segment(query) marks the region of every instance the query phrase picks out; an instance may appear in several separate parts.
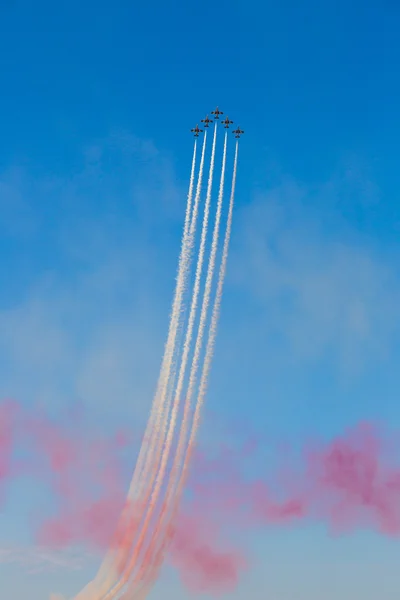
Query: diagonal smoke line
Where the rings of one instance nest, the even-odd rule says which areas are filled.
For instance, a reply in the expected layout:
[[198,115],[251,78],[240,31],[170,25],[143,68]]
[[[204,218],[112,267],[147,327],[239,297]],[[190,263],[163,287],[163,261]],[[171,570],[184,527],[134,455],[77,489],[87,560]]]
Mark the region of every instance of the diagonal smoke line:
[[166,493],[166,499],[163,513],[159,520],[152,537],[151,545],[155,544],[158,538],[162,545],[165,534],[165,530],[168,526],[168,515],[170,511],[170,503],[176,503],[177,484],[179,481],[180,470],[184,462],[186,453],[185,444],[187,436],[188,423],[190,414],[192,397],[195,389],[197,373],[199,368],[199,364],[212,288],[219,237],[219,233],[223,202],[224,187],[226,164],[227,142],[227,132],[225,133],[223,155],[217,206],[206,280],[202,303],[196,343],[190,371],[188,387],[185,398],[183,419],[180,431],[178,445]]
[[[192,430],[188,447],[185,452],[185,444],[191,405],[191,398],[194,391],[199,362],[211,293],[218,245],[220,221],[222,210],[226,162],[227,134],[225,134],[224,146],[220,185],[212,243],[198,333],[190,376],[178,446],[167,492],[166,505],[152,537],[151,546],[148,551],[147,559],[150,564],[149,570],[152,570],[151,557],[156,545],[156,561],[160,562],[160,554],[163,558],[167,546],[166,539],[175,514],[178,508],[185,480],[185,473],[190,457],[190,447],[193,446],[197,428],[192,427]],[[222,293],[222,287],[225,275],[226,264],[231,226],[236,172],[237,155],[235,155],[232,189],[222,260],[217,286],[217,291],[212,314],[210,331],[213,331],[214,339],[216,334],[216,325]],[[194,422],[198,421],[198,417],[202,405],[205,392],[201,386],[196,406]],[[209,337],[204,362],[208,366],[212,357],[212,348],[213,342]],[[172,516],[169,512],[172,504]],[[204,377],[204,366],[203,368],[202,381]],[[178,473],[181,466],[182,472]],[[207,371],[205,377],[209,377]]]
[[[204,164],[206,144],[207,139],[205,135],[203,142],[199,173],[194,204],[192,209],[197,148],[197,141],[195,139],[184,227],[175,293],[172,309],[168,335],[157,388],[150,415],[128,493],[126,507],[121,516],[117,527],[118,531],[128,530],[127,536],[132,537],[130,522],[135,520],[135,514],[132,515],[132,510],[140,509],[142,504],[146,503],[146,498],[139,502],[139,498],[147,479],[155,453],[161,452],[162,442],[159,438],[158,434],[163,413],[163,404],[168,382],[174,350],[176,334],[178,329],[183,297],[187,282],[192,250],[195,231]],[[111,584],[109,574],[115,570],[115,564],[120,565],[125,559],[121,552],[108,552],[93,582],[103,589]],[[124,548],[131,545],[126,537],[118,543]],[[103,581],[106,576],[108,581]]]
[[[179,428],[178,415],[198,308],[204,257],[207,241],[217,135],[217,122],[215,124],[202,228],[189,316],[182,349],[180,345],[186,307],[184,296],[188,286],[194,248],[204,166],[207,131],[204,137],[196,190],[193,201],[197,145],[195,141],[177,279],[167,339],[158,382],[143,440],[128,492],[126,506],[122,512],[110,547],[96,575],[75,598],[75,600],[144,600],[151,589],[163,563],[165,552],[173,535],[173,526],[183,489],[199,425],[201,410],[204,402],[215,343],[228,255],[232,223],[238,156],[238,141],[236,145],[229,206],[221,259],[204,358],[201,366],[200,360],[214,280],[223,202],[227,146],[227,134],[225,137],[219,191],[204,291],[202,298],[198,328],[183,411],[183,418]],[[175,434],[179,435],[171,472],[166,479],[167,467]],[[199,368],[202,367],[198,393],[192,408]],[[160,513],[156,513],[157,503],[161,501]],[[176,388],[174,394],[175,380],[178,373]],[[167,488],[162,492],[164,480]]]
[[[117,593],[122,586],[128,581],[136,563],[139,554],[144,543],[150,520],[154,512],[162,484],[164,479],[175,427],[181,392],[183,385],[186,367],[192,336],[197,307],[205,249],[208,227],[208,222],[212,187],[216,145],[217,127],[215,127],[213,141],[206,198],[199,253],[196,270],[195,281],[189,318],[177,387],[173,404],[171,417],[164,448],[160,457],[161,461],[158,471],[154,471],[155,479],[155,485],[152,493],[140,536],[136,546],[126,568],[126,572],[116,584],[113,593]],[[106,594],[102,600],[108,600],[112,597]]]

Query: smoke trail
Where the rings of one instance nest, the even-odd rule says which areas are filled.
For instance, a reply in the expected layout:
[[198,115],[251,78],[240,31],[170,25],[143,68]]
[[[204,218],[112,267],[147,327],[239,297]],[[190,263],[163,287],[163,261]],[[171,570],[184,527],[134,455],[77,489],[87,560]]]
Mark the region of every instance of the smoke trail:
[[152,500],[156,500],[159,488],[163,479],[174,433],[179,406],[190,349],[200,290],[201,277],[203,268],[204,257],[207,235],[212,188],[215,157],[217,126],[215,126],[210,166],[206,200],[205,204],[202,230],[198,260],[196,270],[194,287],[191,306],[186,334],[180,368],[178,380],[167,438],[161,463]]
[[[146,453],[146,466],[142,478],[147,476],[154,462],[160,460],[160,455],[165,438],[166,424],[170,410],[173,388],[171,380],[175,380],[176,372],[176,339],[182,328],[182,312],[183,296],[187,286],[193,250],[200,197],[203,177],[207,133],[206,131],[204,138],[198,179],[192,215],[190,220],[190,211],[187,211],[187,217],[185,221],[186,244],[182,251],[176,290],[176,294],[180,299],[172,311],[170,328],[171,338],[169,333],[165,353],[168,357],[166,371],[162,393],[159,397],[159,407],[157,413],[158,418],[153,430],[149,429],[151,434],[150,439],[151,452]],[[194,170],[192,167],[191,184],[191,189],[193,192]],[[148,485],[153,486],[154,477]],[[152,456],[157,446],[156,457]],[[161,431],[161,437],[157,438]],[[163,363],[162,370],[165,368]],[[174,321],[174,327],[171,326]],[[162,378],[160,373],[160,382]]]
[[[150,546],[144,558],[144,565],[148,565],[149,572],[147,576],[141,573],[135,578],[134,583],[139,584],[142,577],[151,584],[155,579],[159,569],[152,565],[151,556],[154,545],[158,543],[157,562],[161,566],[166,544],[162,529],[166,527],[169,532],[172,525],[172,518],[178,507],[188,465],[190,461],[190,449],[193,445],[198,426],[199,417],[205,394],[207,377],[211,362],[213,346],[215,339],[228,253],[233,211],[234,192],[236,181],[238,143],[236,147],[231,196],[220,271],[210,330],[199,393],[188,449],[186,457],[182,457],[186,437],[187,423],[189,416],[190,408],[199,362],[210,297],[217,250],[218,246],[219,230],[222,208],[226,159],[227,134],[225,135],[223,159],[218,200],[212,244],[198,332],[184,411],[184,416],[176,456],[167,491],[167,498],[150,542]],[[174,483],[182,458],[184,458],[182,472],[175,497],[173,497]],[[173,499],[174,508],[172,516],[168,521],[168,504]],[[181,370],[185,367],[184,358],[182,358]]]
[[[126,567],[127,571],[116,584],[112,592],[115,595],[129,579],[143,545],[151,517],[152,517],[164,478],[174,433],[179,405],[191,342],[198,301],[208,226],[209,211],[211,199],[216,143],[217,127],[215,125],[208,182],[201,237],[200,246],[195,278],[191,307],[178,380],[171,417],[164,448],[161,457],[161,462],[158,471],[154,471],[155,477],[155,485],[150,500],[147,512],[142,528],[142,532],[139,538],[133,553]],[[101,600],[108,600],[113,597],[107,594]]]
[[[194,442],[199,424],[199,418],[206,391],[216,338],[217,328],[222,298],[223,288],[225,278],[228,254],[231,233],[235,192],[238,156],[238,140],[236,143],[232,183],[227,222],[222,256],[216,293],[211,320],[205,356],[199,389],[198,400],[194,415],[192,431],[190,437],[188,454],[192,452]],[[184,466],[184,471],[186,471],[190,456],[188,455],[187,460]]]
[[[181,254],[179,259],[177,281],[170,322],[169,330],[166,344],[156,392],[148,422],[136,466],[130,489],[133,490],[148,465],[151,453],[148,452],[146,446],[150,440],[150,445],[154,440],[153,436],[157,421],[160,417],[160,413],[159,408],[163,401],[164,395],[160,390],[164,391],[168,383],[175,345],[175,340],[179,325],[179,319],[184,291],[186,287],[187,282],[190,240],[189,236],[192,229],[194,231],[196,220],[194,210],[192,215],[192,200],[194,187],[195,169],[197,149],[197,141],[195,138],[188,196],[181,247]],[[204,161],[206,142],[206,135],[203,142],[203,146],[196,197],[199,195],[199,190],[201,183]],[[142,465],[145,460],[145,466]]]
[[180,497],[187,478],[188,468],[190,461],[199,424],[201,409],[204,401],[216,337],[218,321],[219,316],[228,255],[232,224],[238,157],[238,140],[236,143],[232,183],[227,222],[223,247],[223,250],[216,292],[212,314],[201,379],[199,389],[187,451],[183,465],[176,496],[177,501],[175,502],[174,511],[169,523],[170,533],[172,536],[172,528],[174,519],[178,510]]
[[[179,321],[183,296],[186,289],[197,218],[199,199],[201,191],[207,137],[205,133],[203,144],[195,200],[192,212],[192,201],[194,185],[197,144],[195,139],[184,227],[175,293],[172,310],[168,335],[156,393],[136,465],[128,492],[126,505],[122,513],[116,530],[116,534],[94,580],[87,587],[87,592],[95,583],[99,585],[99,596],[101,590],[112,585],[110,575],[115,579],[117,571],[121,571],[126,560],[126,550],[132,541],[136,520],[132,510],[136,510],[146,503],[146,499],[137,504],[139,494],[145,483],[158,444],[158,455],[162,449],[163,439],[159,440],[157,435],[160,427],[160,422],[164,413],[163,409],[174,352],[176,336],[179,328]],[[86,588],[75,598],[87,598],[84,594]],[[126,532],[123,539],[119,539],[122,531]]]
[[[224,148],[218,201],[209,263],[198,332],[186,399],[183,419],[176,456],[167,491],[167,499],[152,537],[150,547],[146,555],[145,561],[151,563],[151,555],[152,547],[158,543],[160,547],[156,554],[165,553],[166,545],[162,529],[166,527],[167,531],[171,529],[173,520],[178,507],[190,458],[191,450],[197,433],[199,418],[206,390],[206,384],[212,357],[213,347],[215,340],[228,254],[233,212],[234,195],[236,180],[238,144],[236,146],[231,195],[222,258],[212,316],[202,375],[189,443],[185,457],[184,450],[189,416],[191,405],[191,399],[195,385],[208,309],[211,293],[219,235],[219,230],[222,208],[226,160],[227,134],[225,134]],[[173,495],[177,473],[183,458],[183,463],[175,495]],[[172,514],[168,520],[168,503],[173,501]],[[156,573],[150,578],[155,581]]]
[[[128,542],[132,540],[132,531],[123,537],[122,553],[111,552],[111,557],[120,559],[113,564],[118,566],[117,573],[114,568],[114,579],[118,572],[121,577],[107,593],[104,585],[96,590],[93,585],[88,586],[87,591],[96,592],[96,600],[101,592],[101,600],[111,600],[121,591],[126,599],[136,592],[128,583],[144,542],[164,478],[176,426],[176,422],[196,315],[207,233],[215,154],[217,128],[215,128],[201,240],[190,313],[177,385],[169,425],[167,426],[172,401],[173,383],[176,373],[176,341],[182,322],[181,316],[183,295],[186,288],[191,255],[193,247],[204,161],[205,139],[203,147],[199,178],[193,212],[191,216],[191,199],[193,194],[196,145],[195,145],[179,269],[168,337],[156,393],[143,442],[128,494],[129,501],[148,484],[145,502],[146,504],[151,493],[150,501],[133,554],[128,562]],[[198,369],[215,265],[221,214],[226,156],[226,139],[225,135],[223,164],[214,233],[200,318],[199,328],[189,380],[189,387],[185,407],[185,413],[174,463],[174,477],[167,487],[167,503],[163,507],[157,527],[157,536],[162,533],[160,525],[169,508],[168,503],[172,498],[176,507],[180,493],[173,496],[176,476],[183,458],[182,471],[178,480],[178,493],[182,490],[193,444],[197,432],[200,412],[204,399],[215,339],[225,273],[232,218],[232,214],[237,165],[238,144],[236,148],[231,198],[221,266],[197,402],[193,418],[186,457],[183,451],[186,439],[187,423]],[[154,580],[153,573],[162,564],[164,543],[163,539],[152,565],[148,560],[153,541],[159,540],[153,535],[151,543],[135,581],[142,590],[141,596],[146,593]],[[120,522],[127,524],[132,507],[128,506],[121,517]],[[100,579],[101,567],[92,585]],[[105,560],[102,565],[110,573]],[[172,531],[167,524],[167,535]]]
[[[159,541],[164,545],[163,538],[163,528],[169,524],[167,520],[169,505],[171,500],[178,504],[179,498],[173,499],[177,481],[179,481],[179,470],[184,461],[185,455],[185,445],[187,434],[189,416],[191,408],[191,401],[195,386],[201,351],[208,310],[211,294],[219,236],[219,230],[222,210],[226,164],[227,140],[227,131],[225,134],[220,183],[217,206],[211,249],[209,260],[204,294],[202,304],[195,349],[190,372],[188,388],[185,401],[183,419],[179,437],[178,445],[166,493],[166,504],[164,508],[164,512],[161,516],[152,537],[152,545]],[[149,555],[147,555],[147,560],[150,560]]]
[[[168,418],[172,401],[173,385],[176,375],[176,369],[177,363],[176,358],[177,354],[176,347],[176,338],[182,331],[182,311],[183,299],[183,295],[187,287],[189,272],[194,244],[197,220],[202,183],[206,143],[207,131],[204,138],[203,147],[195,198],[190,225],[188,223],[188,240],[186,260],[183,261],[183,268],[184,278],[181,294],[181,301],[176,314],[172,314],[171,319],[176,316],[177,324],[174,340],[175,347],[171,349],[168,378],[165,381],[165,385],[161,399],[164,411],[158,413],[159,417],[157,424],[156,431],[159,436],[161,428],[161,435],[158,442],[158,450],[155,458],[151,462],[148,454],[146,475],[150,471],[155,462],[159,462],[162,449],[165,440]],[[149,484],[150,488],[155,481],[153,476]]]
[[183,420],[177,454],[176,470],[182,458],[183,447],[186,437],[189,414],[191,406],[191,399],[195,388],[196,380],[203,340],[211,294],[213,280],[214,276],[216,256],[218,247],[220,222],[222,211],[226,164],[227,142],[227,131],[225,135],[218,201],[213,234],[211,250],[209,260],[206,282],[201,311],[197,337],[190,375],[187,393]]
[[[207,344],[200,383],[197,401],[194,413],[192,426],[188,444],[188,447],[179,482],[178,491],[176,497],[179,499],[187,477],[187,473],[199,424],[201,410],[204,400],[214,348],[223,290],[229,247],[232,223],[237,170],[238,152],[238,141],[236,145],[234,163],[230,201],[221,262],[217,286]],[[177,502],[174,507],[175,515],[178,508]],[[172,525],[172,518],[170,522]]]
[[[205,135],[200,166],[198,183],[191,221],[189,226],[190,213],[188,209],[185,221],[185,230],[189,229],[186,248],[182,247],[180,267],[168,339],[158,386],[157,395],[154,402],[153,412],[156,416],[152,432],[149,425],[146,430],[146,439],[150,439],[150,447],[147,451],[144,468],[140,474],[143,482],[148,474],[154,471],[149,484],[147,496],[137,508],[142,509],[147,502],[155,476],[154,464],[158,464],[164,442],[170,402],[165,403],[165,397],[167,390],[169,373],[165,374],[166,370],[170,370],[173,358],[175,337],[177,333],[183,295],[188,273],[188,268],[194,239],[204,164],[204,159],[206,143],[206,135]],[[121,573],[126,567],[127,553],[132,537],[132,527],[127,527],[128,532],[122,540],[118,540],[116,556],[114,548],[111,552],[109,557],[114,563],[114,568],[111,569],[111,564],[103,562],[104,567],[101,574],[113,574],[114,584],[109,576],[101,586],[100,597],[113,597],[120,587],[115,580],[117,573]],[[137,489],[137,467],[136,467],[128,495],[128,500],[132,500],[132,495]],[[121,519],[122,523],[127,524],[131,511],[130,501]],[[135,552],[129,563],[128,571],[131,571],[137,552]],[[115,592],[107,593],[104,588],[118,586]],[[146,525],[144,524],[142,530],[142,535],[138,542],[143,541]],[[145,448],[145,439],[141,451],[141,456],[144,456]],[[97,574],[96,583],[100,578],[100,573]],[[123,525],[117,529],[123,532]],[[213,146],[215,155],[215,135]],[[161,436],[158,435],[161,427]]]

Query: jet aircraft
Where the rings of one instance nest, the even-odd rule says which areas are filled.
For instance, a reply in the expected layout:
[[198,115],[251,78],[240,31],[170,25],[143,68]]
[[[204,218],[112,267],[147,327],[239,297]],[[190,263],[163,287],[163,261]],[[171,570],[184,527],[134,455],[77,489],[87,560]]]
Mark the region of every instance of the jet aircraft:
[[233,122],[231,119],[230,121],[228,117],[225,117],[227,118],[223,121],[222,122],[225,126],[225,128],[229,128],[229,125],[233,123]]
[[215,119],[219,119],[219,115],[222,115],[223,113],[223,111],[220,111],[218,107],[218,105],[215,110],[215,111],[210,112],[212,113],[210,114],[215,115]]
[[209,118],[207,114],[206,117],[206,118],[201,120],[201,122],[205,123],[204,127],[208,128],[209,127],[209,123],[211,123],[214,121],[210,119]]
[[199,133],[202,133],[203,131],[201,128],[200,130],[197,124],[196,127],[192,129],[191,128],[191,132],[194,132],[194,137],[199,137]]
[[241,134],[245,133],[244,132],[244,130],[241,130],[239,127],[231,132],[235,134],[235,138],[240,138]]

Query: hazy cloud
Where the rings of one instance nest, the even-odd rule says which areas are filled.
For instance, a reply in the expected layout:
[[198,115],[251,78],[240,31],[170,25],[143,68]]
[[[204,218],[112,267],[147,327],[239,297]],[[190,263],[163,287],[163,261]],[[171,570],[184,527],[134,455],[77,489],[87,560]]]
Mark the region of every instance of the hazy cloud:
[[[332,195],[335,185],[323,184],[320,190],[307,190],[288,182],[257,197],[252,204],[238,212],[234,256],[231,256],[230,279],[236,286],[241,286],[256,309],[258,324],[269,338],[276,338],[284,345],[287,358],[314,360],[327,355],[345,369],[361,368],[371,360],[383,358],[392,348],[399,333],[400,313],[399,305],[400,291],[395,264],[387,260],[370,244],[355,233],[349,234],[349,228],[344,220],[338,223],[338,214],[329,229],[306,204],[311,195],[318,196],[322,205],[327,188]],[[341,184],[336,190],[340,199]]]
[[40,546],[27,546],[25,547],[11,546],[0,548],[0,564],[17,564],[29,574],[33,575],[58,570],[80,570],[88,565],[94,558],[98,558],[88,552],[74,549],[60,549],[48,548]]

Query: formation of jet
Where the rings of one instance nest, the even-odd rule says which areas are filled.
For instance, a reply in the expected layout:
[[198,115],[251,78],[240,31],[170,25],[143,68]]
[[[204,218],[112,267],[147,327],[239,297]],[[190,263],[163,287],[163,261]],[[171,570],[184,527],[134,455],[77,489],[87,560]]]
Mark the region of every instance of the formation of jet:
[[244,130],[241,130],[239,127],[231,132],[235,134],[235,138],[240,138],[241,134],[245,133],[244,132]]
[[[211,112],[215,120],[219,119],[219,115],[224,115],[223,111],[219,110],[218,105],[215,110]],[[210,119],[208,115],[203,119],[201,119],[201,122],[204,123],[204,127],[207,128],[209,127],[209,123],[213,123],[213,119]],[[223,124],[225,129],[229,128],[233,121],[227,117],[220,123]],[[198,125],[190,131],[194,133],[194,137],[199,137],[199,133],[203,133],[203,129],[200,129]],[[241,130],[239,127],[231,132],[234,133],[236,138],[240,138],[240,137],[244,132],[244,130]]]
[[196,127],[192,129],[191,128],[191,132],[194,132],[194,137],[199,137],[199,133],[202,133],[203,131],[201,128],[200,130],[197,124]]

